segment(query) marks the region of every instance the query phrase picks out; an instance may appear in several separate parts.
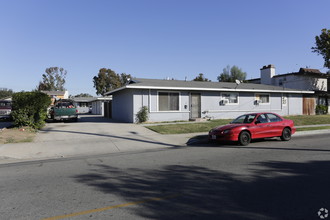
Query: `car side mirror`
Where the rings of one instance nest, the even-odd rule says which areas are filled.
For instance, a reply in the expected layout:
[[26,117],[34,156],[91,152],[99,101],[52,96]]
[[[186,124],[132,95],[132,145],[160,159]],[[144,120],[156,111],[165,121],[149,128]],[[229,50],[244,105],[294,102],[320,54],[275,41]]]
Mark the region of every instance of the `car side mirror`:
[[262,122],[260,120],[256,120],[255,123],[256,124],[258,124]]

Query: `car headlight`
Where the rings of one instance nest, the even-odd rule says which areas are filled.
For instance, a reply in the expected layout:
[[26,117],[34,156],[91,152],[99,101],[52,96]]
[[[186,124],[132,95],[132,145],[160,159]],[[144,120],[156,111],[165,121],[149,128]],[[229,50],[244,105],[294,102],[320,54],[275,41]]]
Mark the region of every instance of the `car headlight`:
[[224,129],[223,134],[227,134],[232,130],[226,129],[228,130],[225,130]]

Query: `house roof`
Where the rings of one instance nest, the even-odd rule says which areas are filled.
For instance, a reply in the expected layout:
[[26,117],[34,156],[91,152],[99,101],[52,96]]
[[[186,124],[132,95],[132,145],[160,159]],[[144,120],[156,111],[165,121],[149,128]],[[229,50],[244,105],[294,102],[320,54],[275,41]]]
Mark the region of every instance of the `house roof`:
[[110,97],[75,97],[71,98],[74,100],[72,101],[79,102],[92,102],[100,100],[101,101],[107,101],[112,100],[112,99],[111,95]]
[[73,97],[73,99],[72,97],[73,101],[78,102],[91,102],[97,99],[96,97]]
[[238,91],[245,92],[263,92],[284,93],[282,92],[289,93],[315,93],[312,91],[307,91],[291,89],[275,86],[259,84],[247,83],[241,83],[237,85],[236,83],[222,82],[210,82],[194,81],[172,80],[148,79],[137,78],[133,78],[128,84],[120,88],[111,91],[106,93],[106,95],[112,94],[118,91],[126,89],[151,89],[174,90],[202,91],[233,91],[240,92]]

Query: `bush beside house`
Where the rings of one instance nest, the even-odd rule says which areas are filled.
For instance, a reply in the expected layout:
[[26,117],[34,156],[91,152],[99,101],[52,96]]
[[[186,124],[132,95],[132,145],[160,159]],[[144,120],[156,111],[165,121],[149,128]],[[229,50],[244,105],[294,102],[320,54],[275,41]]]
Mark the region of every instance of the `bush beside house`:
[[13,94],[13,108],[12,115],[15,125],[20,127],[24,126],[28,126],[36,129],[40,129],[44,126],[47,115],[47,108],[51,102],[50,98],[47,94],[36,91],[31,92],[20,92]]

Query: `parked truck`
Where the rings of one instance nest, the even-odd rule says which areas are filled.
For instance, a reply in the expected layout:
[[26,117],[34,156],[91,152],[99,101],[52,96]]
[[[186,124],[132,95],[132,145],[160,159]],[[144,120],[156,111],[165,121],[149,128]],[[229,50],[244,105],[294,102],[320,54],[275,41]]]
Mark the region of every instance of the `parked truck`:
[[78,111],[75,105],[74,104],[73,100],[67,99],[61,99],[57,101],[55,101],[54,106],[51,107],[49,111],[49,117],[55,121],[58,120],[65,120],[78,121]]

